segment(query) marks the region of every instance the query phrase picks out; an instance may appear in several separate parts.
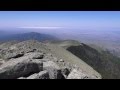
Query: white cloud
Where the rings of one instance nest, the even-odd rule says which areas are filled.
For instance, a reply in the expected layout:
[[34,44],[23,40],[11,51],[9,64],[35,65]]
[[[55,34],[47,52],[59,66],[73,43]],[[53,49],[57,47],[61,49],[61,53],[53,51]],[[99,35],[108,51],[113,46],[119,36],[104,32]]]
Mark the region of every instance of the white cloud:
[[21,28],[34,29],[59,29],[64,27],[19,27],[17,28]]

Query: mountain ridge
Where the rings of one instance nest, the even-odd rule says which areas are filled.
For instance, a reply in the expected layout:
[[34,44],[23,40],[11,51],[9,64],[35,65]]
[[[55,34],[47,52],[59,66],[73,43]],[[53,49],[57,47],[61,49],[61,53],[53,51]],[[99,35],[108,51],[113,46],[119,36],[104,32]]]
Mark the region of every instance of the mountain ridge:
[[[12,45],[6,49],[7,48],[1,48],[0,53],[1,55],[2,53],[2,55],[1,59],[5,60],[5,61],[1,67],[0,65],[0,75],[3,74],[1,70],[2,70],[7,67],[6,62],[7,64],[11,63],[10,66],[11,67],[13,62],[16,64],[13,64],[14,65],[24,62],[24,58],[26,62],[26,58],[30,59],[33,55],[36,58],[42,58],[42,57],[45,59],[35,59],[37,60],[41,60],[46,62],[47,63],[52,63],[47,61],[49,61],[49,60],[54,62],[58,64],[60,68],[66,67],[70,69],[71,70],[73,70],[73,73],[71,71],[69,78],[71,77],[71,78],[78,78],[76,77],[83,78],[79,76],[82,75],[89,75],[86,77],[97,78],[101,78],[101,75],[97,72],[90,66],[80,59],[78,58],[68,51],[61,47],[53,44],[47,43],[43,43],[36,40],[26,40],[28,41],[24,41],[16,43]],[[78,76],[74,77],[72,77],[73,76],[71,74],[73,74],[75,73],[78,73]],[[37,54],[37,57],[36,54],[37,53],[45,53],[39,56],[39,54]],[[16,76],[14,77],[19,77],[17,76],[19,75],[15,74]],[[43,56],[44,54],[45,56],[44,58]],[[16,62],[17,60],[18,62],[18,63]],[[12,73],[11,73],[12,75],[14,74]],[[7,76],[8,75],[4,76],[7,77]],[[9,78],[11,78],[10,75]],[[22,61],[20,60],[23,59]],[[3,77],[2,75],[1,77]],[[74,70],[75,69],[77,70]],[[85,74],[82,74],[83,73]]]
[[[75,45],[74,42],[72,46],[72,44],[68,45],[66,43],[66,48],[64,45],[63,49],[64,48],[69,51],[76,56],[81,59],[85,62],[92,67],[101,74],[103,78],[108,79],[118,78],[119,80],[120,72],[119,74],[120,66],[119,68],[120,64],[120,58],[117,57],[112,54],[108,51],[105,50],[101,48],[100,49],[96,47],[95,48],[83,43],[79,44],[81,45]],[[65,41],[61,42],[61,44],[65,43],[63,42]]]
[[55,37],[48,34],[44,34],[35,32],[30,32],[26,33],[16,34],[9,35],[5,35],[0,37],[0,41],[9,41],[14,40],[23,41],[33,39],[40,41],[51,40],[59,40],[59,39]]

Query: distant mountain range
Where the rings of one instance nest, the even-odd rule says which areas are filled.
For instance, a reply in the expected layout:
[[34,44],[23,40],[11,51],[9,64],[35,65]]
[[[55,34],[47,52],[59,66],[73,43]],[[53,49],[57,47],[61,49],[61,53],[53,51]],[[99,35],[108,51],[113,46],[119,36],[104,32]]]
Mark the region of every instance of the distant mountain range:
[[2,32],[0,36],[0,41],[8,41],[12,40],[23,41],[33,39],[40,41],[51,40],[57,40],[59,39],[51,35],[38,33],[34,32],[30,32],[28,33],[14,34],[6,34],[2,35]]

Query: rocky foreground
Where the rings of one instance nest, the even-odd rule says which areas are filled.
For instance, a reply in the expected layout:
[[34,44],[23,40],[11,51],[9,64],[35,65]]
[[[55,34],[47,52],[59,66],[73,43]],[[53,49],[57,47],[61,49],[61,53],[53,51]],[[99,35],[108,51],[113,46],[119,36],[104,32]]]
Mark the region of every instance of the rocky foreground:
[[59,58],[50,52],[50,50],[47,46],[46,44],[43,44],[39,42],[32,40],[33,41],[29,40],[31,41],[26,41],[18,43],[16,43],[13,45],[8,45],[5,47],[1,45],[0,52],[0,79],[101,79],[101,77],[100,75],[90,74],[84,71],[76,64],[77,65],[70,63],[72,62],[67,62],[66,60],[61,57],[62,58]]

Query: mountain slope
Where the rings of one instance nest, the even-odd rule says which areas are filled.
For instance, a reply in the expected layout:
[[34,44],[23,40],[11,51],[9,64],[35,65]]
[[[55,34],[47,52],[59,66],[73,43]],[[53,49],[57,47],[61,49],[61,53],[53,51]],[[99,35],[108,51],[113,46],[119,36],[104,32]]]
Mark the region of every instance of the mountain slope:
[[98,74],[100,73],[98,73],[91,67],[82,60],[77,57],[63,48],[62,48],[58,46],[53,44],[48,44],[50,45],[46,45],[50,48],[51,51],[50,52],[58,58],[61,59],[61,58],[67,62],[71,63],[71,64],[79,66],[83,71],[89,73],[91,75],[95,75],[99,77],[102,77]]
[[[99,51],[87,45],[82,43],[78,45],[76,45],[73,43],[73,44],[66,45],[68,44],[66,44],[65,48],[73,54],[80,58],[81,59],[92,67],[101,74],[103,78],[108,79],[112,79],[116,78],[114,79],[120,78],[120,71],[119,73],[120,67],[120,58],[118,58],[108,52],[109,51],[99,50]],[[66,42],[66,41],[61,42],[60,40],[61,44],[59,43],[60,46]]]

